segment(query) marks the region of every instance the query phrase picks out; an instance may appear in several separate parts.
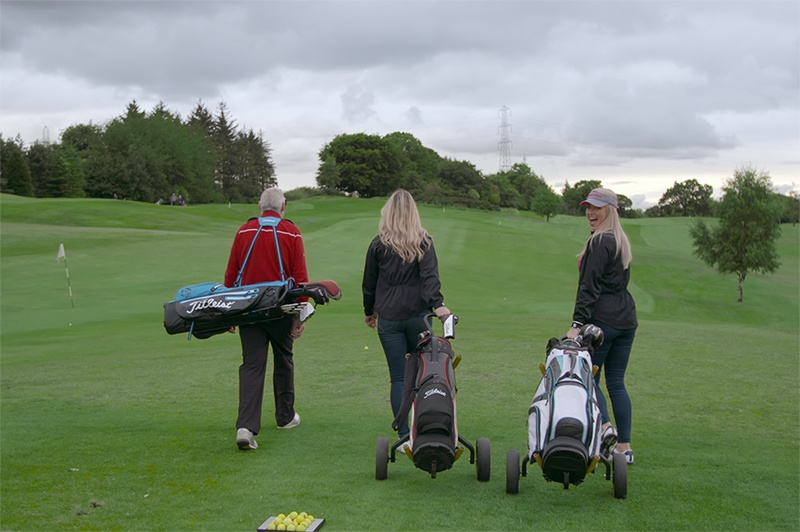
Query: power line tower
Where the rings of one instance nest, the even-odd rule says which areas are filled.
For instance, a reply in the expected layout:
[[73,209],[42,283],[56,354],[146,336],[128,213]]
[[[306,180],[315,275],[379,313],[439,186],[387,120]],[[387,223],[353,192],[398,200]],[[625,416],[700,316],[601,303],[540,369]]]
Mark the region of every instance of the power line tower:
[[44,126],[43,130],[42,139],[43,144],[48,145],[50,144],[50,141],[49,130],[47,126]]
[[500,124],[499,128],[500,140],[498,144],[498,148],[500,163],[500,172],[510,170],[510,159],[512,143],[510,139],[511,126],[509,123],[508,118],[511,114],[511,110],[505,105],[499,110]]

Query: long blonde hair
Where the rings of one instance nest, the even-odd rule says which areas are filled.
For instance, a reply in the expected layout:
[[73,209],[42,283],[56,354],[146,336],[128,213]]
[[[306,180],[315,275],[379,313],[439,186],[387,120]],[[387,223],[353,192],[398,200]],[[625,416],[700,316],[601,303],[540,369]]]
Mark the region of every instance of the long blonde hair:
[[621,256],[622,263],[624,269],[628,269],[632,260],[632,252],[630,243],[621,225],[620,219],[616,208],[610,205],[606,205],[600,208],[606,209],[607,215],[604,221],[597,227],[592,235],[587,241],[582,251],[579,255],[579,259],[582,259],[588,248],[594,244],[594,240],[600,237],[605,233],[609,233],[613,235],[616,243],[616,252],[615,256]]
[[403,262],[408,262],[421,259],[431,238],[427,231],[422,227],[418,210],[412,195],[404,189],[397,189],[389,198],[381,211],[381,218],[379,226],[379,237],[381,242],[400,256]]

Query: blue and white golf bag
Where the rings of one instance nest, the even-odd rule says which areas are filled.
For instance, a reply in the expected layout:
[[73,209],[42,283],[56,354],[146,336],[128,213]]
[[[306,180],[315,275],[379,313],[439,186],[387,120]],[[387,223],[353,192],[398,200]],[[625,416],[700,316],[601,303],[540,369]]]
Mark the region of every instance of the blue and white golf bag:
[[540,366],[543,376],[539,384],[529,411],[528,424],[528,457],[530,462],[538,462],[546,479],[563,483],[565,487],[580,484],[588,472],[593,470],[601,458],[600,453],[602,425],[593,376],[596,371],[591,358],[592,343],[598,346],[602,343],[602,330],[593,325],[586,325],[575,340],[552,338],[548,343],[546,363]]

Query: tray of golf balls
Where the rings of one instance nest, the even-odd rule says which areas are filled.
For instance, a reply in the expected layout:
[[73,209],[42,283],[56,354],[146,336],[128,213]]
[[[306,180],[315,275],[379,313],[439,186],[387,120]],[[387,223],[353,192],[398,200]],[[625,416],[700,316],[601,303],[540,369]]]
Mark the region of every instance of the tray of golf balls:
[[306,512],[299,512],[293,511],[287,514],[281,513],[275,516],[271,516],[259,526],[258,532],[278,530],[292,532],[314,532],[320,529],[324,525],[325,519],[317,518]]

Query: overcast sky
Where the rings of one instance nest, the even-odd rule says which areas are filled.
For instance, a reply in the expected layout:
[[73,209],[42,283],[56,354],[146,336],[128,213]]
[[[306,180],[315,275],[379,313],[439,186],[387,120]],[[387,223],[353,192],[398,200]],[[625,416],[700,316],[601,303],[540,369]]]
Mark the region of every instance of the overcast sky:
[[[160,101],[185,118],[200,100],[214,113],[222,101],[240,129],[261,131],[271,147],[280,187],[314,186],[320,148],[339,134],[408,132],[443,156],[470,161],[486,175],[499,171],[501,131],[509,131],[510,163],[525,162],[559,192],[565,182],[594,179],[634,200],[635,207],[653,205],[674,182],[694,179],[714,187],[715,197],[736,168],[747,165],[769,173],[780,192],[800,191],[800,0],[520,1],[345,1],[17,1],[1,0],[0,5],[0,131],[6,139],[20,135],[27,144],[48,135],[53,143],[70,124],[103,124],[121,114],[134,98],[146,112]],[[504,106],[508,128],[501,127]]]

